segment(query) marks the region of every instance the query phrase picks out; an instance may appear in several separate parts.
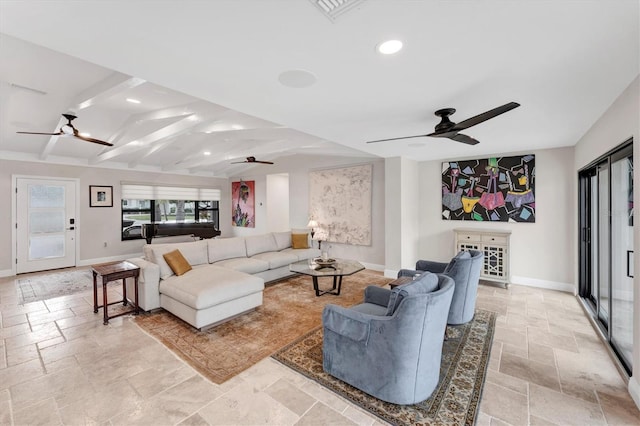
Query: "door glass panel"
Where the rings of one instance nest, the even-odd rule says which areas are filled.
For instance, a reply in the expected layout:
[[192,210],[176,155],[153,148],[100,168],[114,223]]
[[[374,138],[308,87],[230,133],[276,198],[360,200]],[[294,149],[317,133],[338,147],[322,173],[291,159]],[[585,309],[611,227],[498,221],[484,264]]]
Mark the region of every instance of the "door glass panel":
[[611,166],[611,205],[612,209],[611,244],[611,271],[612,277],[610,331],[610,336],[612,343],[630,366],[632,356],[633,340],[633,280],[630,276],[632,270],[630,265],[633,261],[633,200],[632,196],[633,186],[633,170],[632,157],[627,157],[614,162]]
[[65,215],[63,210],[52,211],[46,210],[33,210],[29,212],[29,229],[30,233],[46,233],[63,232],[65,225]]
[[30,184],[29,189],[28,229],[29,233],[28,259],[31,261],[41,259],[46,259],[64,257],[66,240],[65,231],[66,212],[65,193],[65,185]]
[[32,185],[30,187],[29,208],[48,208],[52,207],[65,208],[65,201],[64,186]]
[[33,260],[57,257],[64,257],[65,251],[65,238],[64,233],[60,235],[30,236],[29,240],[29,260]]
[[609,188],[608,167],[605,166],[598,169],[598,218],[598,262],[599,266],[598,281],[598,315],[605,325],[608,326],[609,318],[609,263],[610,259],[609,252]]

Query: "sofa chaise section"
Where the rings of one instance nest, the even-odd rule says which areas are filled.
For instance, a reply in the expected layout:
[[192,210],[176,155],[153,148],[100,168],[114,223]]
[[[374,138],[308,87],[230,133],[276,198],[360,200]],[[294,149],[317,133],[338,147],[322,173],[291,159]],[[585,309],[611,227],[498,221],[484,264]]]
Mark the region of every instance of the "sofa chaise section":
[[160,306],[167,310],[198,329],[212,325],[262,305],[263,297],[264,282],[262,278],[227,268],[214,265],[199,265],[188,272],[188,279],[184,276],[172,276],[162,280],[159,287],[160,293]]

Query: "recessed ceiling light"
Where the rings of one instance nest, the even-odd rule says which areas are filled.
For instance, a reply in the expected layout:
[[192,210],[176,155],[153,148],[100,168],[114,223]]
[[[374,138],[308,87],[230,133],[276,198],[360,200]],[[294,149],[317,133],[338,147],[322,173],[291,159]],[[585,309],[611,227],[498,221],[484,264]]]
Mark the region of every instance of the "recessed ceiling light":
[[192,121],[196,121],[198,120],[198,116],[196,115],[190,115],[188,118],[188,120]]
[[139,104],[141,103],[141,101],[133,98],[127,98],[126,101],[130,103]]
[[398,40],[389,40],[379,44],[377,47],[377,51],[382,54],[388,55],[397,53],[402,49],[403,45],[402,41]]
[[202,153],[206,156],[212,155],[211,154],[211,152],[209,151],[205,151]]

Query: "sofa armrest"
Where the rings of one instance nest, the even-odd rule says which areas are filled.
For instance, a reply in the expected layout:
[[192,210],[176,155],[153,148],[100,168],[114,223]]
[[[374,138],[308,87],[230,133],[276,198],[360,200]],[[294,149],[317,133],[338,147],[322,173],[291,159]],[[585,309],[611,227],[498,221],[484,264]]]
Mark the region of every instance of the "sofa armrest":
[[[160,280],[160,269],[158,265],[141,258],[126,259],[140,268],[140,273],[138,287],[139,304],[142,309],[146,311],[159,308],[160,304],[159,282]],[[133,297],[134,293],[134,287],[133,279],[127,279],[127,292],[128,296]]]
[[430,261],[426,260],[419,260],[416,264],[416,269],[422,271],[428,271],[434,273],[443,273],[448,265],[448,263]]
[[369,339],[370,327],[369,320],[372,315],[369,315],[336,305],[329,304],[324,307],[322,317],[323,327],[332,331],[335,333],[357,342],[362,342],[366,345]]
[[384,307],[388,306],[389,300],[391,294],[390,290],[375,286],[369,286],[365,289],[364,298],[364,303],[372,303]]

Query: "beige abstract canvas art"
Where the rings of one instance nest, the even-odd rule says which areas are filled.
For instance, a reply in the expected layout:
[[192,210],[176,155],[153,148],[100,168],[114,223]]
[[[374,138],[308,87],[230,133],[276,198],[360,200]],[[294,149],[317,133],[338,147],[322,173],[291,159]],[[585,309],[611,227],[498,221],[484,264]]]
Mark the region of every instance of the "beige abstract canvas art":
[[326,236],[326,240],[331,242],[358,245],[371,245],[372,174],[373,170],[371,164],[364,164],[350,167],[313,171],[309,175],[310,217],[316,220]]

